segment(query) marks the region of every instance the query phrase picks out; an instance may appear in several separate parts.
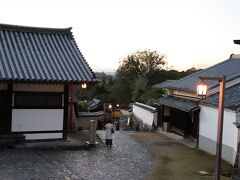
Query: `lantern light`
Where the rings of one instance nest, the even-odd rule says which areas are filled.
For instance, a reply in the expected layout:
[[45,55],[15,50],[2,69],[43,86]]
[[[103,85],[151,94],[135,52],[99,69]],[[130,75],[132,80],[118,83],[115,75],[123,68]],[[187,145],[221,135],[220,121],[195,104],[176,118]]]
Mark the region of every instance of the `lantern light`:
[[110,103],[108,107],[109,107],[110,110],[112,107],[112,105]]
[[206,83],[203,81],[197,84],[197,94],[201,96],[206,96],[208,87]]
[[81,84],[81,88],[84,89],[88,88],[87,87],[87,85],[88,84],[85,83]]

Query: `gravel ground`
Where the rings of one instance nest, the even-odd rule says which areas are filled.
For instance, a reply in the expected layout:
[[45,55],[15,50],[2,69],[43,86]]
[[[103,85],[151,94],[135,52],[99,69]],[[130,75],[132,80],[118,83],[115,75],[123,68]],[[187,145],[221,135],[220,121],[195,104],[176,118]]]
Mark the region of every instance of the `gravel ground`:
[[[75,179],[108,180],[113,180],[117,179],[121,180],[134,180],[143,179],[148,174],[152,167],[155,160],[155,157],[149,152],[145,146],[135,141],[124,132],[115,132],[114,135],[113,146],[111,150],[101,146],[98,148],[92,150],[70,151],[57,150],[53,151],[45,151],[25,149],[6,149],[0,151],[0,179],[15,179],[19,180],[34,179]],[[104,139],[104,131],[98,131],[101,138]]]

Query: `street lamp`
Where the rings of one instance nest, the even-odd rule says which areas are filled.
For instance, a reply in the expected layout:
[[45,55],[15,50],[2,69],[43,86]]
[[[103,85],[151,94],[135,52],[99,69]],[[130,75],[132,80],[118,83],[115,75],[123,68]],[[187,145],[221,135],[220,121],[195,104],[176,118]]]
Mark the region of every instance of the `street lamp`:
[[205,97],[206,96],[208,87],[206,83],[202,80],[201,82],[197,84],[197,94],[203,97]]
[[221,162],[222,148],[222,144],[223,126],[224,106],[224,99],[225,85],[225,81],[226,77],[224,76],[220,77],[199,77],[202,81],[202,83],[198,84],[197,87],[197,91],[198,95],[203,96],[201,95],[206,95],[207,91],[207,87],[205,83],[204,85],[204,80],[218,80],[220,85],[219,90],[219,94],[218,111],[218,119],[217,138],[217,142],[216,153],[216,157],[215,176],[215,180],[220,180],[221,170]]

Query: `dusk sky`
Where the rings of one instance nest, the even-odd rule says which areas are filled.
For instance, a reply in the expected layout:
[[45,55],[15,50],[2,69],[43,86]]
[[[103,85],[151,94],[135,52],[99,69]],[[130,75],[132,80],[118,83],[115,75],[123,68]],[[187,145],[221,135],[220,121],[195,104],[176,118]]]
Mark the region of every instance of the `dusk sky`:
[[79,47],[87,61],[94,71],[112,71],[116,70],[119,64],[119,60],[134,51],[146,48],[164,53],[167,57],[168,66],[173,66],[174,69],[183,70],[193,67],[200,68],[204,68],[227,59],[231,53],[240,54],[240,46],[234,44],[232,39],[240,39],[240,0],[138,0],[33,0],[0,0],[1,9],[0,14],[0,23],[33,26],[62,28],[71,27]]

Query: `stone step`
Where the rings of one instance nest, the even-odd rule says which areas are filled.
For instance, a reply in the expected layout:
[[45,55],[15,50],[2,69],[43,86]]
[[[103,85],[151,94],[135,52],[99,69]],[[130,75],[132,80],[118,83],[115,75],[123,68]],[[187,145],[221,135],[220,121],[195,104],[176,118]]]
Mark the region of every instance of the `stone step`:
[[13,147],[17,144],[23,143],[25,140],[25,136],[21,134],[17,133],[10,133],[8,134],[0,134],[0,148],[4,148]]

